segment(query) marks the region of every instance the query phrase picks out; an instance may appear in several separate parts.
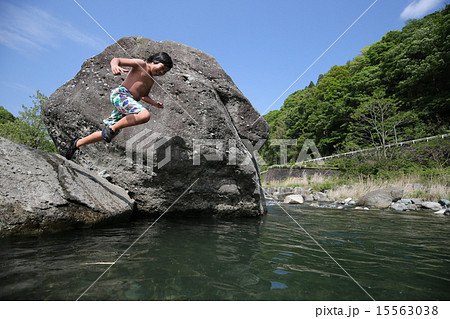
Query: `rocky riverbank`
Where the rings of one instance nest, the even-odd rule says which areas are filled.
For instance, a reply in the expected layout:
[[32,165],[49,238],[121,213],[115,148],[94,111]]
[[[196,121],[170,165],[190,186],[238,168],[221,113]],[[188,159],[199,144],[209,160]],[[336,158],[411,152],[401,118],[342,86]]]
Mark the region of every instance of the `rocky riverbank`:
[[423,201],[417,198],[403,198],[403,188],[399,187],[393,187],[381,189],[369,192],[365,195],[358,199],[348,197],[344,200],[336,200],[328,195],[328,191],[322,192],[313,191],[311,187],[265,187],[264,192],[267,199],[282,202],[285,204],[302,204],[317,207],[322,207],[336,209],[345,209],[368,210],[377,208],[390,209],[397,211],[418,211],[420,210],[432,212],[436,214],[450,216],[450,201],[446,199],[442,199],[437,202]]

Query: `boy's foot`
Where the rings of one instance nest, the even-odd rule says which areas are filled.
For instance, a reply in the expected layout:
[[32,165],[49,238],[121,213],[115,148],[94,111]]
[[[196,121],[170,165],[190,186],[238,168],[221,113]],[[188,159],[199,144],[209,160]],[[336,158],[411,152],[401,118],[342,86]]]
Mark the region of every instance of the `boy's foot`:
[[78,149],[76,145],[79,139],[80,138],[74,137],[76,138],[73,138],[69,147],[65,155],[66,159],[71,160],[74,154]]
[[102,129],[102,138],[108,143],[110,143],[112,139],[115,135],[115,133],[110,127],[106,126]]

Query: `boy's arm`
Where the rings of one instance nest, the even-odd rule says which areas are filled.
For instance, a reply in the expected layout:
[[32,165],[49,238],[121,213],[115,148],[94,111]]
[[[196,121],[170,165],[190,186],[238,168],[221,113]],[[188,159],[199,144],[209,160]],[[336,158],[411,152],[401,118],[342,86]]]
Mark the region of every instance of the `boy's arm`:
[[112,72],[115,75],[119,75],[123,72],[129,72],[129,70],[122,68],[122,66],[135,68],[133,67],[145,67],[145,63],[143,60],[137,59],[117,58],[113,58],[110,63]]
[[155,101],[148,96],[146,96],[142,97],[142,99],[143,101],[152,105],[159,108],[163,108],[163,103],[158,101]]

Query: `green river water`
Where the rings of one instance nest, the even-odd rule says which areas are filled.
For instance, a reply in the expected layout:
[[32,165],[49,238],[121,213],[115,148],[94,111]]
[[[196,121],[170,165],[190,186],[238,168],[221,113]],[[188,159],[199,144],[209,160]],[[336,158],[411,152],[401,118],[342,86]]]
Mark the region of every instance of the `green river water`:
[[[302,205],[286,206],[269,203],[267,215],[259,219],[224,220],[212,218],[192,219],[175,219],[165,215],[113,265],[107,264],[113,262],[150,226],[154,219],[137,219],[127,223],[106,227],[71,231],[59,234],[23,237],[0,238],[0,300],[131,300],[372,300],[450,300],[450,217],[436,215],[431,212],[400,212],[376,210],[363,211],[314,208]],[[93,284],[104,271],[103,276]]]

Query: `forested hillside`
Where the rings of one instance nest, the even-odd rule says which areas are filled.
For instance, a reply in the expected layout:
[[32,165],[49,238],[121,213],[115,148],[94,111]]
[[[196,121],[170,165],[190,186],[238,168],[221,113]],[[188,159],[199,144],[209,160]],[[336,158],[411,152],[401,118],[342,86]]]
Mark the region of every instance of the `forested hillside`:
[[[387,144],[395,142],[395,132],[399,141],[412,139],[449,132],[450,118],[450,67],[450,4],[441,11],[436,12],[421,19],[408,21],[401,31],[389,31],[381,40],[361,50],[361,54],[345,65],[332,67],[325,75],[321,75],[316,83],[311,82],[309,86],[290,95],[284,102],[280,110],[272,111],[264,116],[271,127],[271,139],[297,139],[297,147],[289,147],[288,161],[294,162],[305,140],[312,138],[323,156],[338,152]],[[274,164],[279,158],[279,147],[270,146],[270,139],[261,150],[261,154],[267,163]]]

